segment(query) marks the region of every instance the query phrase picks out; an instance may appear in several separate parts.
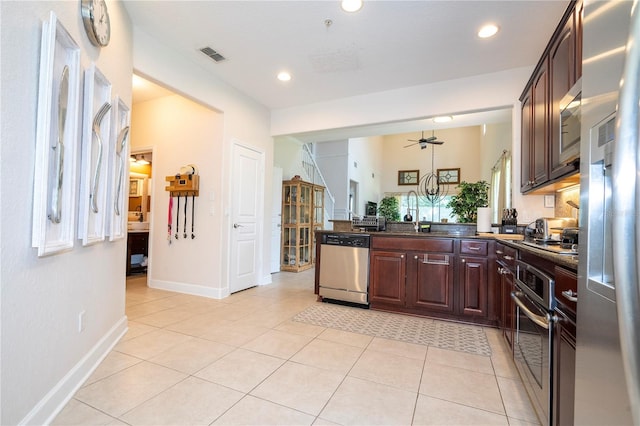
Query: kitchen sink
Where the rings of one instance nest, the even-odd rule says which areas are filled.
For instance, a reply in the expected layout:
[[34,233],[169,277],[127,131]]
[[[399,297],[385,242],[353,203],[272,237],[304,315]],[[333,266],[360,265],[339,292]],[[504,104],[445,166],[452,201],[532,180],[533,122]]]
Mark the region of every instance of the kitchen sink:
[[128,222],[127,227],[128,231],[148,231],[149,229],[149,222]]

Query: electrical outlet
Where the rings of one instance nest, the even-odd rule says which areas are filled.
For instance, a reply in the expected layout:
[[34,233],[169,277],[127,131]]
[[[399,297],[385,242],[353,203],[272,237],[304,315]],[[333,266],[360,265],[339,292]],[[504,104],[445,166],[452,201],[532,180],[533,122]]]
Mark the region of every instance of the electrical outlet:
[[78,318],[78,332],[82,333],[85,329],[85,314],[86,312],[84,310],[80,312]]

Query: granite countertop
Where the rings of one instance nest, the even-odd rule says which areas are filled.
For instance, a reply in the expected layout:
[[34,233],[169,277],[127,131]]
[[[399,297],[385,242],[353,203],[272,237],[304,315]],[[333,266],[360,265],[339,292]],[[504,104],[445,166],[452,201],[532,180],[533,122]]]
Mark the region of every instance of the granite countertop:
[[427,232],[405,231],[359,231],[355,230],[347,231],[323,230],[318,230],[314,232],[321,234],[324,233],[341,234],[339,233],[352,234],[364,234],[376,237],[402,237],[425,238],[459,238],[482,239],[521,239],[524,237],[519,234],[504,234],[480,233],[461,231],[437,231]]
[[579,256],[574,255],[558,254],[523,244],[519,241],[505,240],[498,239],[501,243],[519,250],[522,251],[526,251],[553,262],[558,265],[566,267],[573,270],[577,270]]
[[477,233],[464,230],[454,230],[453,227],[451,231],[433,231],[428,233],[402,230],[403,231],[353,231],[317,230],[316,233],[340,233],[355,234],[360,233],[376,237],[395,237],[418,238],[453,238],[476,239],[492,239],[500,242],[506,245],[522,251],[527,251],[540,257],[551,261],[558,265],[574,270],[578,269],[578,256],[563,254],[558,254],[526,245],[521,242],[525,237],[521,234],[505,234]]

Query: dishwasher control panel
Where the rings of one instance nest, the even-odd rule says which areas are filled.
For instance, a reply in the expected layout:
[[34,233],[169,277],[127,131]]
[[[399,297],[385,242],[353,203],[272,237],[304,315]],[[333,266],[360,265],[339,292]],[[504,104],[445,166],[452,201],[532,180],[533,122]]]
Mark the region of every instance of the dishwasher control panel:
[[361,234],[322,234],[322,244],[331,245],[343,246],[348,247],[369,248],[370,244],[370,236]]

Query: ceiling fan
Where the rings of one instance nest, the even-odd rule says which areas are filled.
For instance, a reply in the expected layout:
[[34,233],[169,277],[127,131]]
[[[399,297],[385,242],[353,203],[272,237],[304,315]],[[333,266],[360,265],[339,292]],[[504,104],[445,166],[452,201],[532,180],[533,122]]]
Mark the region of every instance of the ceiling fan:
[[418,144],[420,144],[421,149],[425,149],[427,146],[427,144],[437,145],[441,145],[445,142],[443,141],[439,141],[433,132],[431,137],[425,138],[424,137],[424,131],[422,131],[422,135],[420,139],[418,140],[407,140],[415,143],[404,146],[406,147],[404,148],[409,147]]

